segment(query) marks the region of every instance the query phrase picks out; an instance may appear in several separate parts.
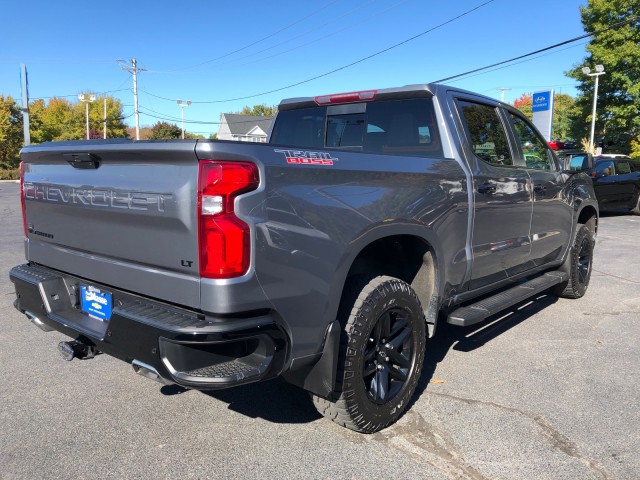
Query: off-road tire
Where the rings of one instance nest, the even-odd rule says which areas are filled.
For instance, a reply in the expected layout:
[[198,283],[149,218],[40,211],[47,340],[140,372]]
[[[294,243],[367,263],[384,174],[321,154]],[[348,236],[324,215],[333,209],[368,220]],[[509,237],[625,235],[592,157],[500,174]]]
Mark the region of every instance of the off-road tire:
[[564,298],[574,299],[581,298],[586,292],[589,284],[592,268],[594,246],[595,246],[594,232],[586,225],[579,224],[575,235],[573,244],[566,260],[560,270],[568,274],[569,278],[566,282],[561,283],[555,286],[552,290],[555,295]]
[[394,423],[405,410],[414,392],[419,379],[423,363],[426,338],[426,323],[420,301],[411,286],[399,279],[386,276],[379,276],[369,281],[362,277],[351,280],[345,288],[339,319],[343,326],[335,393],[329,400],[313,395],[314,404],[319,412],[336,423],[352,430],[364,433],[374,433]]

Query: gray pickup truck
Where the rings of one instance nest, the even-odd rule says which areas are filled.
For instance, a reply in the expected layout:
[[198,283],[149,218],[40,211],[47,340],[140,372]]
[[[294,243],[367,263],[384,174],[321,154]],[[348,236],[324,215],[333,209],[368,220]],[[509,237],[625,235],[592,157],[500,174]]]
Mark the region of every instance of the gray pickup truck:
[[357,431],[373,433],[395,422],[408,405],[420,378],[427,340],[440,320],[458,326],[469,326],[546,289],[564,297],[580,298],[588,287],[599,211],[589,177],[563,166],[536,130],[518,110],[489,98],[442,85],[426,84],[281,101],[267,144],[214,141],[98,141],[50,143],[26,147],[22,152],[21,194],[27,263],[13,268],[9,274],[16,291],[15,307],[44,331],[57,330],[72,338],[58,346],[65,359],[90,358],[102,351],[131,364],[138,374],[161,381],[205,391],[280,377],[312,393],[317,410],[337,423]]

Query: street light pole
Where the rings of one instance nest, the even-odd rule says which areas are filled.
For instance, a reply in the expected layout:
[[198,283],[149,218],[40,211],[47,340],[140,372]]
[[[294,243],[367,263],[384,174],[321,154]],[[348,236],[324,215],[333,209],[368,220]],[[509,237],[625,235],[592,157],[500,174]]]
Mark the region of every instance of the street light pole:
[[595,78],[594,93],[592,113],[592,118],[590,136],[590,141],[589,145],[591,152],[594,152],[594,141],[595,123],[596,113],[597,97],[599,80],[599,76],[605,74],[604,66],[599,64],[595,66],[596,73],[591,73],[591,69],[588,67],[583,67],[582,72],[587,75]]
[[78,94],[78,98],[81,102],[85,103],[86,121],[86,139],[88,140],[90,139],[89,118],[89,103],[91,103],[95,101],[96,100],[96,96],[92,94],[87,97],[89,98],[86,98],[84,94]]
[[189,100],[186,101],[186,103],[183,103],[182,100],[177,100],[177,104],[181,107],[182,130],[182,139],[184,139],[184,108],[191,105],[192,102]]

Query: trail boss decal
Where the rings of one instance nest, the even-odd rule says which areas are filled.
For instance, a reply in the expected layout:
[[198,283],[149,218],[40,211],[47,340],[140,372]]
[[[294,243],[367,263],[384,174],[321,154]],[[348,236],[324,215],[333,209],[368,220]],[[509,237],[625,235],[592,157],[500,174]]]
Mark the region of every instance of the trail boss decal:
[[321,152],[304,151],[294,150],[284,150],[274,149],[275,152],[284,154],[288,164],[311,165],[333,165],[335,161],[338,161],[338,158],[332,157],[329,153]]

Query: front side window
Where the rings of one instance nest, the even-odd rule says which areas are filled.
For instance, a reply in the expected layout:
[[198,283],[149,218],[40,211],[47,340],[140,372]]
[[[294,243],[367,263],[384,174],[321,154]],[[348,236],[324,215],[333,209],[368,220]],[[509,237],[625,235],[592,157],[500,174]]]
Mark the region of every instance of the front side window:
[[472,150],[477,157],[486,162],[496,166],[508,166],[513,165],[513,159],[508,145],[506,133],[500,119],[496,108],[491,106],[465,101],[458,102],[462,119],[467,129]]
[[546,170],[555,170],[555,163],[551,154],[548,146],[529,124],[529,123],[519,116],[509,113],[510,117],[514,127],[516,135],[522,149],[525,163],[527,168]]

